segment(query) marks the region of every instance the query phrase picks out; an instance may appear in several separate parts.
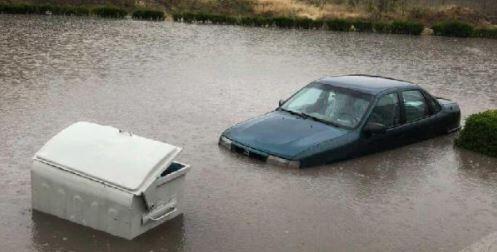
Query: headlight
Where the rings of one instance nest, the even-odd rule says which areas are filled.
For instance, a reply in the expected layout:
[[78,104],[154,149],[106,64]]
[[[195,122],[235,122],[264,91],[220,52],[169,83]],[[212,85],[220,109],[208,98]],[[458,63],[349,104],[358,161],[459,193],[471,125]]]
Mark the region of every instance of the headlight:
[[275,164],[281,166],[285,166],[295,168],[299,168],[300,166],[300,161],[295,161],[289,160],[275,156],[270,155],[269,157],[268,155],[267,161],[268,163]]
[[224,147],[228,149],[231,149],[231,145],[232,141],[229,139],[223,136],[221,136],[219,140],[219,144]]

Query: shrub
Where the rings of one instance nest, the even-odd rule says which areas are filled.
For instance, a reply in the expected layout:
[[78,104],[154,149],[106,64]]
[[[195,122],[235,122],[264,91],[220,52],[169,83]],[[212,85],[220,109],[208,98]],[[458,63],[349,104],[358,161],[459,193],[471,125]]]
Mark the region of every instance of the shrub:
[[37,9],[35,6],[26,4],[5,4],[0,7],[0,12],[8,14],[33,14],[37,13]]
[[92,12],[94,15],[106,18],[123,18],[127,15],[127,11],[123,9],[117,7],[111,6],[105,6],[101,7],[98,7],[93,9]]
[[343,19],[329,19],[331,20],[326,20],[325,22],[329,30],[340,31],[349,31],[351,27],[352,23],[350,21]]
[[257,16],[253,18],[254,24],[254,25],[260,27],[264,27],[272,25],[274,21],[273,18],[269,18]]
[[382,22],[378,22],[373,24],[373,30],[374,32],[383,33],[390,33],[391,31],[391,25],[387,23]]
[[295,25],[295,21],[293,18],[285,17],[276,17],[272,19],[275,26],[282,28],[293,28]]
[[396,34],[402,34],[419,35],[423,32],[424,26],[423,24],[417,22],[409,21],[395,21],[391,23],[390,32]]
[[238,23],[238,19],[236,17],[230,16],[226,16],[225,19],[225,24],[231,24],[233,25]]
[[474,29],[472,25],[465,23],[457,21],[447,21],[445,22],[441,22],[436,24],[431,28],[435,31],[434,32],[435,35],[444,36],[465,37],[469,37],[473,35],[473,31]]
[[295,28],[308,29],[312,29],[313,27],[313,20],[308,18],[296,18],[294,21]]
[[209,19],[209,15],[204,13],[198,13],[193,15],[194,21],[202,23],[206,23]]
[[373,26],[372,22],[368,21],[358,20],[354,21],[353,20],[352,24],[354,27],[356,31],[361,32],[372,32],[373,30]]
[[181,17],[183,21],[183,22],[190,23],[195,21],[195,17],[196,15],[192,13],[184,13],[180,15],[182,16]]
[[473,35],[475,37],[488,38],[492,38],[497,39],[497,28],[479,28],[474,30]]
[[86,16],[90,15],[90,9],[85,7],[76,7],[72,10],[74,11],[74,15],[79,16]]
[[81,16],[85,15],[89,15],[89,9],[84,7],[66,6],[57,6],[45,4],[45,5],[18,4],[12,4],[8,5],[4,4],[5,5],[0,5],[0,13],[19,14],[43,14],[50,13],[54,15],[77,15]]
[[240,17],[238,21],[238,24],[244,26],[252,26],[253,24],[253,18],[251,17]]
[[164,12],[160,10],[140,9],[139,10],[135,10],[132,14],[132,18],[135,19],[155,20],[164,20]]
[[173,12],[172,15],[173,20],[177,22],[181,21],[183,17],[182,13],[177,12]]
[[214,24],[224,24],[226,22],[227,18],[228,17],[223,15],[209,14],[205,14],[204,20],[206,20],[203,22],[210,22]]
[[318,20],[313,20],[313,27],[316,29],[322,29],[324,25],[324,21],[320,19],[316,19]]
[[489,110],[484,112],[471,115],[467,119],[464,127],[459,136],[456,140],[456,145],[460,147],[494,157],[497,157],[497,110]]

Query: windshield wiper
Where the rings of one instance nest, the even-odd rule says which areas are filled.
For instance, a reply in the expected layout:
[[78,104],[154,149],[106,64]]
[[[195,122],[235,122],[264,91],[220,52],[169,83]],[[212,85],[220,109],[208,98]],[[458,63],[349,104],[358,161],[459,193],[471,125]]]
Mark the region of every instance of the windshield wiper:
[[310,118],[311,119],[325,124],[334,126],[340,128],[344,127],[343,126],[333,122],[322,119],[319,118],[311,115],[304,112],[298,112],[281,108],[280,108],[281,110],[289,113],[295,115],[299,116],[304,119]]
[[303,112],[301,112],[300,115],[305,118],[310,118],[314,120],[325,124],[330,125],[337,127],[342,128],[342,126],[336,123],[326,120],[313,116],[309,114],[307,114]]
[[279,109],[286,112],[287,112],[291,114],[295,115],[305,118],[307,117],[301,114],[303,113],[296,112],[294,111],[281,108]]

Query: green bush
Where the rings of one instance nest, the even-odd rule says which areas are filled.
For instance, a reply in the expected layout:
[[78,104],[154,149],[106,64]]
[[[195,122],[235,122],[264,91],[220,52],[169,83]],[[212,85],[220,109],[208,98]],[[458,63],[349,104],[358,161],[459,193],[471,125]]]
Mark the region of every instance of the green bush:
[[214,24],[225,24],[227,21],[227,16],[219,15],[208,15],[207,18],[207,20]]
[[195,21],[195,16],[197,16],[193,13],[184,13],[181,16],[181,20],[182,18],[183,22],[190,23]]
[[349,31],[352,25],[352,22],[344,19],[331,19],[325,21],[326,25],[329,30],[338,31]]
[[323,25],[323,21],[321,20],[315,20],[307,18],[297,18],[294,20],[294,24],[295,28],[306,29],[321,29]]
[[474,30],[473,35],[475,37],[488,38],[492,38],[497,39],[497,28],[479,28]]
[[112,6],[105,6],[101,7],[98,7],[93,9],[92,12],[94,15],[106,18],[123,18],[127,15],[127,11],[121,8],[116,7]]
[[241,17],[238,21],[239,24],[245,26],[250,26],[263,27],[272,25],[273,21],[273,19],[259,16],[255,16],[253,17]]
[[373,31],[379,33],[390,33],[391,31],[391,25],[387,23],[382,22],[378,22],[373,24]]
[[79,16],[86,16],[90,15],[90,9],[85,7],[76,7],[72,10],[74,11],[74,15]]
[[317,20],[313,20],[313,28],[316,29],[322,29],[324,25],[324,20],[319,19]]
[[473,35],[473,33],[474,29],[472,25],[465,23],[457,21],[447,21],[445,22],[441,22],[436,24],[431,28],[435,31],[434,32],[435,35],[444,36],[465,37],[469,37]]
[[27,4],[2,4],[0,7],[0,11],[1,13],[12,14],[34,14],[38,13],[36,6]]
[[352,22],[352,24],[354,27],[356,31],[361,32],[372,32],[373,30],[373,23],[369,21],[357,20],[356,20]]
[[240,17],[238,21],[238,24],[244,26],[253,26],[253,18],[251,17]]
[[132,14],[132,18],[135,19],[154,20],[164,20],[164,12],[160,10],[142,9],[137,9],[139,10],[135,10]]
[[459,136],[455,142],[457,146],[493,157],[497,157],[497,110],[489,110],[484,112],[471,115],[467,119],[464,127]]
[[265,27],[270,26],[272,25],[274,21],[273,18],[265,17],[256,16],[254,19],[255,26],[261,27]]
[[4,4],[0,6],[0,13],[17,14],[47,14],[49,13],[55,15],[79,15],[77,16],[89,15],[89,9],[84,7],[68,6],[58,6],[45,4],[45,5],[18,4],[10,4],[8,5]]
[[287,17],[276,17],[272,19],[275,26],[282,28],[291,28],[295,27],[295,19]]
[[391,23],[390,32],[396,34],[402,34],[419,35],[423,32],[424,28],[424,25],[420,23],[411,21],[395,21]]
[[181,21],[182,17],[182,14],[178,12],[172,12],[171,14],[174,21],[178,22]]

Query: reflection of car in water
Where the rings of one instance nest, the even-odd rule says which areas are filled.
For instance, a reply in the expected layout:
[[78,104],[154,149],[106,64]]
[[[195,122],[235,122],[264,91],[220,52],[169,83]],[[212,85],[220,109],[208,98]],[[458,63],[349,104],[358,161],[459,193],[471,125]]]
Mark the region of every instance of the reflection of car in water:
[[246,155],[278,164],[301,167],[327,163],[407,144],[458,130],[460,126],[460,111],[457,104],[448,100],[434,97],[418,86],[408,82],[382,77],[363,75],[350,75],[346,76],[327,77],[313,82],[303,88],[287,100],[281,102],[276,110],[231,127],[222,133],[219,144]]

